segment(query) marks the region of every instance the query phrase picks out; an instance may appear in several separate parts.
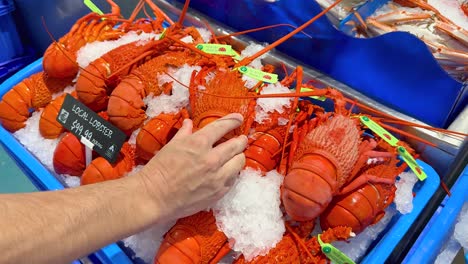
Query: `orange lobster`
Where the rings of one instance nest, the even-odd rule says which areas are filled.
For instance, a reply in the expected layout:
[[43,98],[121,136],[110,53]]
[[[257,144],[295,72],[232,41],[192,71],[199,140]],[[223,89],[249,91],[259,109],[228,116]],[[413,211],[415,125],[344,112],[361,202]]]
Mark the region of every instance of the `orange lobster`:
[[175,225],[167,232],[155,258],[154,264],[191,263],[198,263],[202,264],[211,263],[216,263],[224,257],[230,250],[226,236],[222,232],[218,230],[215,223],[215,219],[212,212],[202,211],[193,215],[179,219]]
[[129,144],[125,142],[122,147],[117,162],[114,164],[109,163],[106,159],[102,157],[98,157],[92,161],[89,165],[84,171],[81,177],[81,185],[91,184],[105,181],[117,179],[122,177],[133,169],[135,165],[135,151],[133,147]]
[[[66,94],[63,94],[50,102],[44,109],[41,115],[39,122],[39,130],[42,136],[45,138],[51,139],[59,137],[61,133],[65,132],[65,129],[56,119],[62,106],[65,99]],[[72,91],[71,95],[76,99],[76,93]]]
[[[53,160],[53,164],[55,172],[59,174],[66,174],[74,176],[81,176],[86,167],[85,160],[85,147],[76,136],[69,132],[67,132],[64,137],[61,138],[54,152]],[[107,112],[101,112],[97,114],[106,120],[108,120]],[[93,158],[97,154],[93,152]],[[60,124],[56,124],[60,126]]]
[[76,62],[76,52],[87,43],[95,41],[99,41],[117,39],[124,33],[122,30],[114,28],[117,22],[114,18],[120,17],[120,8],[111,0],[105,0],[112,6],[112,14],[102,15],[102,16],[95,13],[91,13],[79,19],[72,27],[70,31],[57,42],[51,44],[44,53],[43,64],[44,71],[51,76],[57,78],[74,78],[78,72],[79,68]]
[[[201,128],[214,121],[230,113],[238,112],[244,116],[244,122],[241,127],[223,137],[223,140],[227,140],[235,135],[248,134],[253,123],[254,117],[255,100],[245,99],[239,99],[223,100],[222,96],[235,98],[245,96],[251,94],[245,87],[240,75],[237,71],[226,70],[226,71],[217,70],[213,72],[215,76],[211,80],[207,82],[205,76],[211,71],[207,68],[203,68],[199,73],[193,72],[190,85],[190,105],[194,128]],[[202,93],[198,90],[200,85],[207,90]]]
[[30,116],[30,109],[37,109],[46,106],[52,99],[52,94],[63,90],[68,85],[71,83],[71,79],[58,79],[52,78],[43,72],[40,72],[32,75],[13,87],[13,88],[5,94],[0,102],[0,122],[3,126],[5,128],[11,132],[21,129],[25,126],[25,122]]
[[180,113],[174,114],[165,114],[163,113],[151,119],[148,123],[143,126],[137,136],[136,143],[136,153],[137,157],[145,161],[149,161],[155,154],[155,152],[159,150],[176,134],[178,130],[181,126],[184,118],[188,118],[188,113],[181,111]]
[[395,189],[394,182],[397,176],[404,170],[405,166],[398,166],[399,160],[393,152],[390,157],[386,157],[382,158],[374,164],[364,165],[361,169],[355,180],[341,190],[340,194],[334,198],[332,202],[326,210],[321,214],[320,219],[322,228],[326,228],[338,226],[348,226],[352,228],[353,232],[359,233],[369,225],[377,223],[384,215],[384,210],[392,203]]
[[355,121],[342,115],[335,115],[334,117],[314,129],[305,136],[301,136],[300,142],[297,151],[292,150],[291,154],[295,152],[293,162],[285,178],[283,186],[282,199],[284,205],[287,213],[295,220],[300,221],[307,221],[316,218],[326,207],[330,202],[333,196],[346,181],[358,157],[359,135],[359,131]]
[[129,134],[141,126],[146,119],[144,98],[150,94],[156,96],[164,92],[170,94],[171,84],[167,83],[159,86],[157,75],[166,71],[167,67],[179,67],[186,63],[192,65],[202,57],[197,54],[192,53],[188,51],[183,51],[179,52],[169,52],[157,57],[151,59],[132,71],[130,74],[123,78],[119,85],[114,89],[109,98],[108,107],[108,112],[111,122],[126,133]]
[[59,142],[54,152],[53,160],[53,164],[55,172],[59,174],[65,174],[75,176],[81,176],[85,168],[85,148],[78,138],[71,133],[69,131]]

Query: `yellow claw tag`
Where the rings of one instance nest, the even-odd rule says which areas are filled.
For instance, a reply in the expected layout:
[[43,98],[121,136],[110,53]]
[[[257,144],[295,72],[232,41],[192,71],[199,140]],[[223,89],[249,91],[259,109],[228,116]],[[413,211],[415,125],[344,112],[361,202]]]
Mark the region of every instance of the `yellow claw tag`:
[[378,124],[369,118],[365,116],[360,116],[360,121],[366,126],[392,146],[396,147],[399,140]]
[[91,11],[96,13],[100,15],[103,15],[104,13],[90,0],[84,0],[84,2],[83,2]]
[[[324,96],[308,96],[311,98],[321,101],[325,101],[326,99],[326,97]],[[309,92],[314,90],[310,88],[309,88],[301,87],[300,93],[301,92]]]
[[427,177],[427,176],[423,170],[417,163],[416,161],[412,156],[404,147],[400,146],[396,148],[398,149],[397,150],[400,155],[401,158],[407,163],[410,168],[417,176],[421,181],[425,180]]
[[338,249],[336,248],[332,245],[328,243],[324,243],[321,239],[319,234],[318,236],[318,241],[321,247],[322,252],[326,255],[328,259],[330,259],[333,263],[340,264],[355,264],[355,262]]
[[206,53],[219,55],[223,55],[232,56],[233,54],[232,46],[231,45],[221,44],[198,44],[196,47],[200,50],[204,51]]
[[167,28],[164,28],[159,38],[159,40],[163,39],[165,37]]
[[261,81],[269,83],[274,83],[278,82],[278,75],[276,74],[269,73],[253,68],[245,66],[241,66],[243,67],[238,68],[238,71],[250,77],[258,80]]

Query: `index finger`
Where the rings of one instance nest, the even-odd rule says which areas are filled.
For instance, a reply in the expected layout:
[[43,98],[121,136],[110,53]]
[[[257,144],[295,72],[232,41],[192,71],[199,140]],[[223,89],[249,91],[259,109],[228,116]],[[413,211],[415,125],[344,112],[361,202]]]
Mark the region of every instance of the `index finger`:
[[208,144],[212,145],[222,138],[225,135],[231,131],[237,128],[242,124],[243,120],[243,115],[236,113],[231,113],[207,125],[201,129],[194,133],[194,135],[206,137],[209,141]]

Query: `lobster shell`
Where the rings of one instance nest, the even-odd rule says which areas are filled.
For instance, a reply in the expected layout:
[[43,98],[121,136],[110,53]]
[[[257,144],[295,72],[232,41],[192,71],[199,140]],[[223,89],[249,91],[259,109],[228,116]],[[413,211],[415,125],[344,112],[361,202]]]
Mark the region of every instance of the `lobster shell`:
[[[99,111],[105,109],[108,104],[108,96],[118,84],[120,78],[128,74],[136,63],[145,59],[145,56],[142,57],[143,54],[154,55],[164,52],[172,44],[166,37],[162,40],[150,41],[143,45],[138,41],[133,42],[123,45],[108,52],[88,65],[84,71],[80,75],[76,84],[76,88],[78,99],[94,111]],[[107,78],[116,72],[119,72],[111,79]]]
[[157,75],[166,71],[169,66],[179,67],[185,64],[194,65],[196,61],[200,59],[199,55],[185,51],[182,52],[169,52],[157,57],[151,59],[132,71],[129,75],[125,77],[113,91],[109,97],[108,108],[108,112],[111,122],[127,134],[129,134],[141,126],[146,119],[144,98],[150,94],[156,96],[161,94],[168,87],[160,86]]
[[227,242],[227,238],[222,232],[217,229],[216,222],[212,212],[202,211],[190,216],[179,219],[175,225],[167,232],[155,258],[154,264],[191,263],[197,263],[201,264],[212,263],[217,263],[213,260],[219,260],[226,252],[220,251]]
[[59,174],[66,174],[74,176],[81,176],[85,168],[85,148],[78,138],[71,133],[69,131],[59,142],[55,150],[53,158],[53,164],[55,172]]
[[136,155],[143,160],[148,161],[155,155],[155,152],[159,150],[170,141],[175,134],[176,134],[182,123],[182,119],[180,114],[160,114],[154,118],[149,121],[146,125],[142,127],[141,131],[138,133],[136,141]]
[[[393,201],[394,195],[396,188],[393,184],[374,183],[368,182],[358,189],[350,193],[335,197],[327,209],[320,215],[320,224],[323,229],[341,226],[348,226],[352,228],[353,232],[358,233],[362,232],[367,226],[377,223],[385,214],[385,210]],[[378,176],[384,178],[395,179],[402,171],[403,166],[397,167],[398,158],[394,157],[386,162],[367,169],[362,174]]]
[[115,164],[110,164],[104,157],[99,157],[93,160],[85,170],[81,178],[81,185],[92,184],[109,180],[112,180],[120,178],[124,176],[124,174],[131,171],[135,165],[135,155],[134,150],[129,143],[124,143],[121,150],[118,160]]
[[17,131],[25,126],[25,121],[30,117],[30,109],[37,109],[46,106],[52,99],[52,94],[62,90],[71,83],[71,79],[58,79],[52,78],[43,72],[40,72],[32,75],[13,87],[12,89],[4,95],[0,104],[0,122],[4,128],[11,132]]
[[335,115],[333,118],[322,125],[317,127],[309,133],[300,144],[294,157],[294,161],[284,181],[282,196],[282,200],[287,213],[296,221],[308,221],[314,219],[323,212],[338,190],[345,182],[353,167],[357,159],[358,154],[359,132],[354,121],[347,117],[340,115]]
[[[53,139],[59,137],[61,133],[65,131],[65,129],[56,119],[62,106],[64,101],[67,94],[63,94],[50,102],[44,109],[41,115],[39,122],[39,130],[41,134],[44,138]],[[73,92],[71,95],[76,98],[76,93]]]

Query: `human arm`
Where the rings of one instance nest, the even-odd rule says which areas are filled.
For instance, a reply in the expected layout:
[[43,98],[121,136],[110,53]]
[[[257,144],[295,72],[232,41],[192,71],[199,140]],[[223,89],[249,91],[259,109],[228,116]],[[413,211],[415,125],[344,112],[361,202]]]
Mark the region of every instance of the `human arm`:
[[242,153],[247,143],[245,136],[232,139],[213,148],[213,144],[226,133],[240,125],[243,118],[237,114],[233,114],[212,123],[192,135],[192,121],[186,121],[174,138],[140,171],[134,175],[117,180],[60,191],[25,194],[14,194],[0,195],[0,225],[1,229],[0,244],[0,263],[65,263],[89,253],[105,245],[140,231],[154,224],[158,224],[192,214],[208,207],[227,192],[237,174],[244,165],[245,159]]

